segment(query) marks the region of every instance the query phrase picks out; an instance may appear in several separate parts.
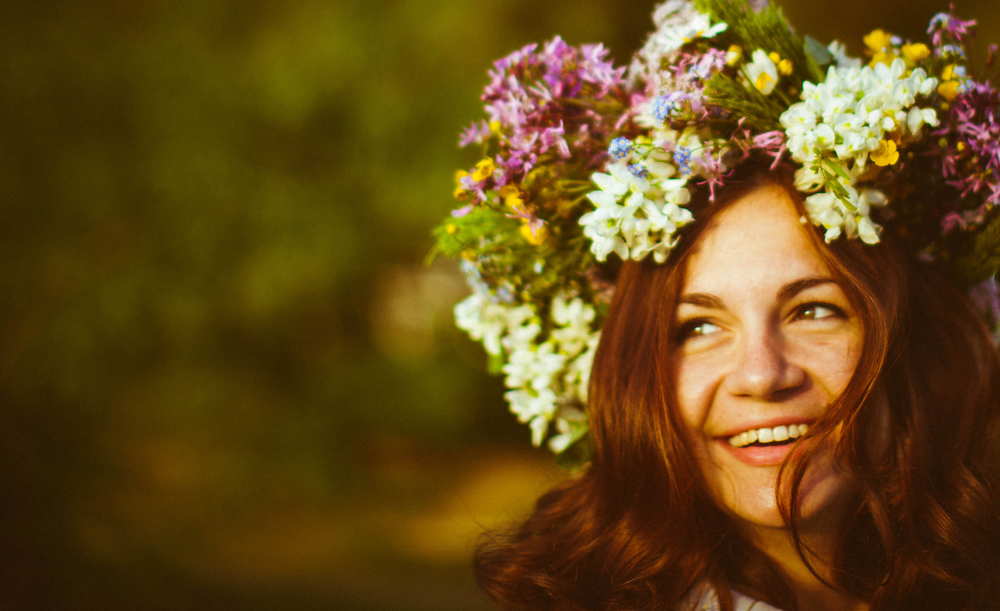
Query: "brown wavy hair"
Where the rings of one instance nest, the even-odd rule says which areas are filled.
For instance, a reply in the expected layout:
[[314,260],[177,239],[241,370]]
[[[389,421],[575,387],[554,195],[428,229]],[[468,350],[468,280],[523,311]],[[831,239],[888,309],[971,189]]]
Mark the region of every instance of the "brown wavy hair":
[[[1000,358],[985,325],[967,298],[928,264],[917,261],[888,230],[876,247],[842,239],[828,245],[814,232],[815,243],[861,319],[865,338],[861,359],[847,388],[810,431],[802,458],[783,465],[779,484],[781,510],[805,559],[798,533],[798,487],[812,452],[839,427],[838,460],[858,481],[855,509],[843,525],[831,586],[871,604],[872,610],[976,610],[1000,608]],[[669,373],[674,310],[691,248],[719,211],[753,189],[772,184],[786,189],[802,213],[802,199],[792,185],[792,167],[771,168],[757,159],[739,166],[711,204],[705,192],[695,193],[691,204],[698,220],[685,228],[680,243],[666,264],[627,262],[622,266],[592,370],[589,411],[593,455],[587,469],[540,497],[532,516],[506,533],[488,533],[476,551],[474,565],[479,585],[506,610],[668,610],[678,608],[691,588],[704,583],[714,587],[724,611],[731,611],[730,590],[734,589],[789,611],[798,607],[784,572],[741,534],[740,526],[714,502],[684,442]]]

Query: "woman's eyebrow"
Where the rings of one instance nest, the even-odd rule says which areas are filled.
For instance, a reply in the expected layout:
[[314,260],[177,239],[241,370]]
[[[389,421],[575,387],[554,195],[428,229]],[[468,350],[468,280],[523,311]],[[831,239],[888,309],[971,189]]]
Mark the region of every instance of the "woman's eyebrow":
[[831,283],[836,284],[834,279],[827,277],[808,277],[785,284],[780,290],[778,294],[778,298],[779,302],[784,302],[794,297],[799,293],[810,288],[820,285]]
[[689,304],[706,308],[715,309],[725,309],[720,299],[714,295],[703,293],[690,293],[682,295],[677,304]]

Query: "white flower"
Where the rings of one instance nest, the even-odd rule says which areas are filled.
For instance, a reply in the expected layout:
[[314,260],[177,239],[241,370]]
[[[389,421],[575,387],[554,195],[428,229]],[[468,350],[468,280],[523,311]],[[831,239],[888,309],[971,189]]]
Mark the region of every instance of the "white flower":
[[[876,190],[859,188],[855,184],[865,172],[871,154],[885,149],[884,144],[907,132],[916,136],[924,125],[938,125],[938,119],[935,110],[916,107],[917,96],[930,94],[938,83],[918,67],[907,76],[904,60],[896,59],[890,65],[880,64],[862,67],[838,59],[838,66],[829,68],[824,83],[803,83],[802,101],[791,106],[780,117],[792,158],[804,165],[795,175],[795,187],[804,192],[819,192],[806,198],[806,210],[811,221],[826,228],[825,238],[828,242],[842,235],[871,244],[878,243],[880,228],[869,216],[871,206],[885,204],[885,196]],[[885,165],[886,157],[876,157],[876,162]],[[838,54],[832,46],[831,53]]]
[[594,358],[600,337],[600,332],[596,331],[588,335],[585,350],[568,365],[565,382],[572,396],[582,404],[587,404],[589,383]]
[[[597,208],[578,219],[585,236],[592,240],[591,250],[599,261],[603,261],[613,251],[623,259],[641,260],[651,253],[658,262],[662,262],[676,242],[675,233],[679,227],[693,219],[689,210],[679,207],[691,200],[686,178],[668,178],[676,172],[674,166],[651,155],[652,161],[647,163],[648,178],[637,177],[628,170],[624,163],[610,163],[607,173],[594,173],[592,179],[601,190],[591,192],[586,196]],[[692,144],[701,145],[697,135],[692,132],[683,137]],[[683,135],[670,132],[674,139]]]
[[558,433],[549,440],[548,445],[553,452],[560,453],[567,449],[570,445],[584,435],[588,430],[586,414],[580,410],[570,407],[563,407],[555,418],[555,427]]
[[507,333],[501,340],[501,344],[508,353],[513,353],[517,351],[527,349],[541,332],[541,327],[535,317],[534,311],[529,305],[525,304],[514,308],[507,308],[505,312],[507,320],[506,325]]
[[887,200],[882,192],[874,189],[866,189],[860,192],[849,186],[845,186],[848,196],[847,202],[828,192],[817,193],[806,198],[804,204],[811,222],[826,229],[824,239],[828,243],[836,239],[841,235],[851,238],[859,237],[865,244],[875,244],[879,242],[879,233],[882,228],[870,220],[870,206],[884,206]]
[[827,49],[833,57],[836,63],[837,68],[843,69],[846,68],[861,68],[861,59],[849,57],[846,53],[846,48],[841,42],[834,40],[829,45]]
[[586,304],[581,298],[576,298],[567,303],[561,294],[552,301],[552,320],[560,327],[552,331],[552,336],[558,343],[560,351],[570,357],[575,357],[580,351],[584,349],[591,334],[590,326],[595,317],[594,307]]
[[481,294],[476,293],[455,305],[454,311],[456,326],[467,332],[470,338],[482,342],[485,350],[492,355],[499,355],[501,351],[500,338],[507,326],[507,307],[489,301]]
[[921,109],[914,106],[908,112],[906,120],[906,124],[911,134],[918,135],[923,125],[926,124],[933,127],[939,124],[935,109]]
[[777,68],[775,64],[763,49],[756,49],[752,56],[752,61],[748,62],[745,67],[746,74],[751,85],[765,95],[769,95],[773,90],[776,85],[779,78]]

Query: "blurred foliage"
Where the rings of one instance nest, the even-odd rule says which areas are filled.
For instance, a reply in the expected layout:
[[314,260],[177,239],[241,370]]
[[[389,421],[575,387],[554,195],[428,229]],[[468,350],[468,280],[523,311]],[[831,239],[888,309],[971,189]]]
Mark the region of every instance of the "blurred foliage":
[[[523,513],[535,495],[560,476],[546,456],[526,450],[527,433],[503,408],[500,383],[485,374],[481,351],[450,327],[450,307],[465,292],[461,280],[445,260],[424,268],[430,229],[451,207],[452,171],[473,161],[455,147],[459,127],[482,116],[477,99],[491,61],[524,44],[560,34],[572,44],[603,40],[621,63],[640,45],[654,2],[487,0],[283,0],[146,0],[39,0],[0,7],[0,465],[0,520],[0,607],[7,609],[440,609],[486,609],[468,574],[469,534]],[[822,41],[839,36],[859,53],[861,33],[885,24],[916,38],[941,4],[841,1],[784,3],[788,17]],[[957,2],[959,14],[981,19],[980,46],[1000,38],[997,10],[989,0]]]

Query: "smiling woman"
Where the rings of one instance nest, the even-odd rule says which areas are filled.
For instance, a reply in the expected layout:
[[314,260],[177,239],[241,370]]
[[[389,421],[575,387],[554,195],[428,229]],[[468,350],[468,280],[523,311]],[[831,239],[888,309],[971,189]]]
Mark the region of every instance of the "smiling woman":
[[465,130],[461,142],[482,146],[486,158],[457,174],[459,206],[437,232],[439,251],[460,256],[473,294],[455,308],[456,323],[485,347],[504,374],[511,411],[532,429],[532,439],[581,467],[575,476],[540,499],[533,515],[507,535],[490,537],[477,551],[476,570],[481,586],[507,609],[688,611],[692,609],[818,611],[983,611],[997,608],[1000,593],[1000,358],[989,329],[1000,321],[1000,148],[985,144],[1000,138],[1000,95],[967,61],[973,23],[944,12],[932,18],[926,44],[877,30],[866,37],[868,62],[846,56],[843,45],[799,37],[776,8],[738,0],[668,0],[654,10],[655,29],[627,69],[613,67],[600,45],[569,46],[558,37],[543,46],[529,45],[496,62],[483,96],[488,119]]
[[996,435],[1000,410],[1000,365],[988,334],[969,302],[937,274],[904,252],[889,235],[875,247],[845,240],[830,244],[801,220],[804,210],[787,165],[770,171],[770,162],[748,161],[736,169],[711,204],[706,192],[697,192],[690,205],[697,220],[685,227],[680,244],[666,263],[625,262],[594,362],[589,406],[593,454],[586,471],[540,499],[535,514],[501,544],[494,540],[478,550],[477,569],[482,586],[510,609],[684,609],[716,604],[739,610],[761,600],[783,609],[986,609],[995,604],[1000,581],[993,568],[1000,559]]
[[[854,373],[861,351],[863,330],[851,304],[828,267],[787,192],[776,186],[761,186],[740,197],[714,219],[687,259],[683,291],[678,300],[672,358],[679,416],[684,425],[691,450],[716,501],[734,515],[757,527],[776,528],[784,527],[774,493],[778,470],[800,435],[821,418],[829,405],[842,393]],[[851,490],[848,476],[836,467],[829,443],[810,468],[801,500],[803,520],[824,519],[828,528],[830,514],[843,515],[845,494]]]

